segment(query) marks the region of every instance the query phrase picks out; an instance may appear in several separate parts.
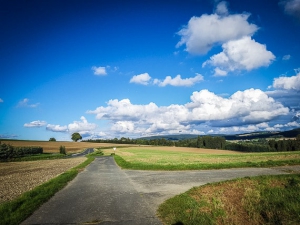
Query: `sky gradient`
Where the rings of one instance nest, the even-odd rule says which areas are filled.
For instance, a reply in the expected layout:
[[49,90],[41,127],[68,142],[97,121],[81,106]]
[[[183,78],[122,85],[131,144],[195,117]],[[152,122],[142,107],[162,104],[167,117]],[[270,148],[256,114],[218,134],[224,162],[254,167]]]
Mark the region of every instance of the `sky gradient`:
[[300,0],[231,0],[225,1],[207,0],[117,1],[75,0],[53,1],[26,0],[5,0],[0,2],[0,58],[1,79],[0,98],[0,138],[44,140],[54,137],[58,140],[70,140],[71,134],[78,131],[85,139],[124,137],[135,138],[145,136],[169,134],[232,134],[259,131],[271,131],[288,130],[300,127]]

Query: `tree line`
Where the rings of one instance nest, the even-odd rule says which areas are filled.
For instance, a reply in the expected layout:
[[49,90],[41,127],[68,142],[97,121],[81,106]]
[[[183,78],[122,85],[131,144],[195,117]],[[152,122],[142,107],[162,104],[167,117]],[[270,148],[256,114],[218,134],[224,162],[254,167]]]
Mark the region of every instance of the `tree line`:
[[111,139],[107,139],[85,140],[86,142],[103,143],[128,144],[148,145],[163,146],[189,147],[199,148],[216,149],[232,150],[236,151],[247,152],[265,152],[288,151],[295,151],[300,150],[300,135],[298,135],[295,140],[271,140],[267,141],[266,139],[256,142],[246,142],[240,141],[236,143],[227,141],[224,137],[202,136],[198,136],[197,138],[181,140],[176,141],[172,140],[167,140],[163,138],[150,140],[146,139],[132,139],[123,137],[119,139],[117,138]]
[[43,148],[41,147],[31,146],[19,147],[15,147],[8,144],[2,143],[0,141],[0,160],[7,160],[13,158],[17,158],[22,157],[27,155],[42,154],[43,152]]

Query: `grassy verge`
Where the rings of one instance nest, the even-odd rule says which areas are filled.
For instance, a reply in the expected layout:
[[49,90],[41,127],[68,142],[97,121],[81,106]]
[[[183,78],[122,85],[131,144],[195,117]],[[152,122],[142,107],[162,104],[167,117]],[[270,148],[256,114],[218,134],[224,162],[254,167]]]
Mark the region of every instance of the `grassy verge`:
[[269,167],[289,165],[300,165],[300,159],[280,160],[273,161],[273,160],[262,161],[244,162],[240,162],[206,163],[191,163],[187,164],[181,163],[173,163],[171,162],[167,164],[151,163],[137,162],[131,162],[127,161],[119,155],[115,155],[114,157],[117,164],[122,168],[126,169],[145,170],[189,170],[212,169],[221,169],[230,168],[253,167]]
[[300,224],[300,174],[288,174],[290,175],[269,176],[265,176],[250,178],[246,178],[216,183],[193,188],[187,192],[176,196],[164,202],[158,209],[158,215],[164,224],[183,224],[187,225],[210,224],[268,224]]
[[56,192],[60,190],[67,185],[68,182],[75,178],[78,173],[89,164],[94,160],[94,157],[88,157],[86,161],[76,167],[73,168],[43,184],[37,187],[32,190],[25,193],[16,199],[9,202],[6,202],[0,205],[0,224],[4,224],[9,225],[19,224],[34,212],[38,208],[44,203],[50,199]]

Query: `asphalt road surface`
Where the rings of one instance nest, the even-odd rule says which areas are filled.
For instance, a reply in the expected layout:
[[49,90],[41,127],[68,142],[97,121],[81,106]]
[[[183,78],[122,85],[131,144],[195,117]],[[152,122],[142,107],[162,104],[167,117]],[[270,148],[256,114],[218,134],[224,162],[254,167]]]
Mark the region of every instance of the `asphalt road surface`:
[[208,183],[248,176],[271,175],[282,174],[294,169],[300,170],[300,167],[280,168],[251,168],[195,171],[144,171],[122,170],[117,166],[112,157],[101,157],[96,159],[82,172],[62,190],[41,207],[30,217],[21,224],[77,224],[134,225],[150,225],[161,224],[156,215],[156,209],[163,201],[175,195],[186,191],[195,186],[199,186]]
[[80,153],[72,154],[71,158],[72,157],[76,157],[85,156],[86,155],[94,152],[94,149],[92,148],[88,148],[86,149],[82,152]]

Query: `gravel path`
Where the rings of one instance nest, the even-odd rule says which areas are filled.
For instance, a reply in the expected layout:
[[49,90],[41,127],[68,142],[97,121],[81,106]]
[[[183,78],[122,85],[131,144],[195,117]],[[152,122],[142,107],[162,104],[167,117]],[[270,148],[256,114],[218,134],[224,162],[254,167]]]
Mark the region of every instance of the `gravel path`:
[[226,169],[220,170],[198,171],[185,171],[175,172],[121,170],[115,163],[112,157],[102,157],[97,159],[92,163],[62,190],[46,203],[22,224],[101,224],[114,225],[161,224],[155,215],[157,207],[165,200],[175,195],[186,191],[192,187],[202,185],[210,182],[214,182],[248,176],[269,175],[283,174],[294,169],[294,167],[288,168],[275,168],[277,169],[262,168]]

